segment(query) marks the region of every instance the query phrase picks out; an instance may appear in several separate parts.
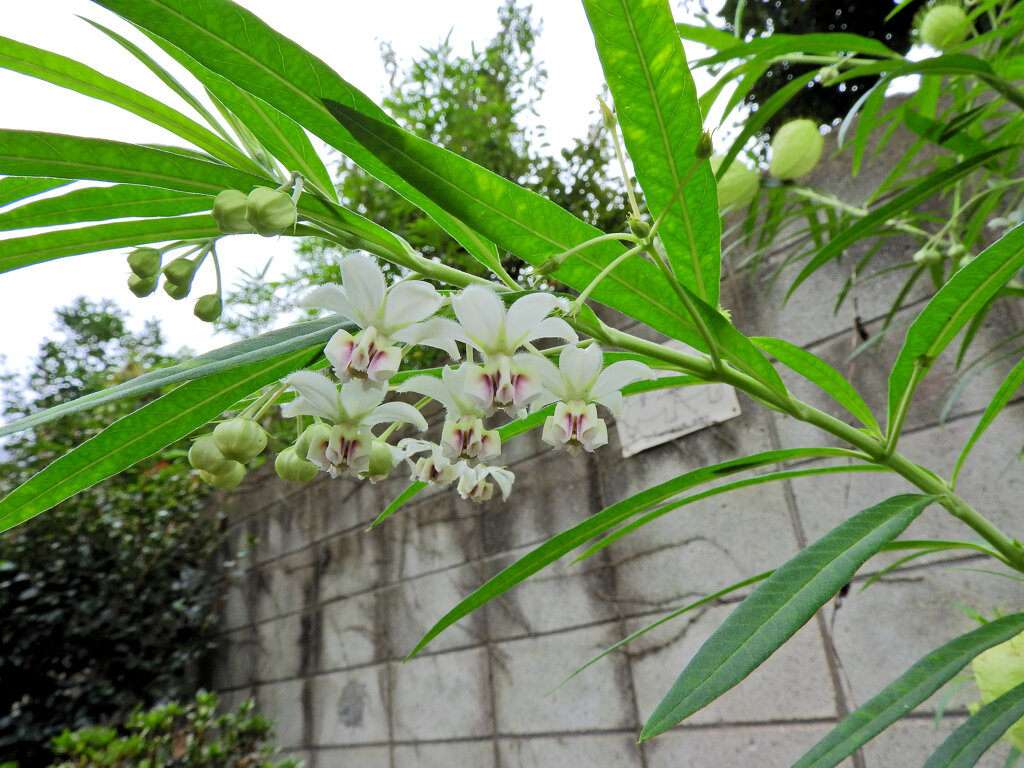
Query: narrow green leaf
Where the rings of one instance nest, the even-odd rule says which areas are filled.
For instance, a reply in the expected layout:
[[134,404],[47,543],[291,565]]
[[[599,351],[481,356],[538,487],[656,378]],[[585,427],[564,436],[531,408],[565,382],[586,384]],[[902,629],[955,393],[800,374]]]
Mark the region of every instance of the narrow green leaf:
[[1007,233],[968,264],[956,272],[928,303],[911,325],[889,378],[889,419],[891,424],[899,403],[904,398],[911,383],[915,365],[929,367],[971,318],[1024,264],[1024,226],[1019,226]]
[[490,579],[441,618],[422,638],[407,658],[413,657],[444,629],[579,546],[625,520],[696,485],[733,474],[785,461],[832,456],[849,456],[849,452],[839,449],[813,448],[770,451],[697,469],[655,486],[610,506],[573,527],[551,538]]
[[68,184],[66,179],[53,179],[10,176],[0,178],[0,207],[10,204]]
[[685,613],[714,601],[733,592],[755,583],[762,581],[770,576],[774,571],[768,571],[740,581],[674,611],[622,639],[589,660],[556,685],[549,693],[558,688],[601,659],[644,634],[676,618]]
[[172,189],[189,193],[215,195],[228,187],[248,192],[255,186],[273,184],[272,180],[236,169],[211,160],[206,161],[169,151],[120,142],[40,132],[0,129],[0,170],[2,174],[116,182]]
[[216,237],[221,234],[210,214],[197,216],[151,219],[108,223],[85,227],[52,231],[24,237],[0,240],[0,273],[62,257],[144,244],[187,239]]
[[0,67],[31,76],[115,105],[169,131],[211,154],[233,165],[253,171],[259,170],[254,163],[234,146],[193,120],[155,99],[72,59],[7,38],[0,36]]
[[952,482],[955,483],[961,468],[971,450],[996,417],[1010,401],[1024,383],[1024,358],[1009,373],[989,403],[973,433],[965,445],[958,459],[952,474]]
[[303,366],[322,352],[320,347],[296,351],[270,360],[262,361],[187,383],[119,420],[43,469],[0,501],[0,533],[50,508],[71,496],[155,453],[162,448],[184,437],[218,416],[241,398]]
[[754,337],[750,340],[759,347],[795,372],[816,384],[876,434],[880,434],[881,430],[870,409],[850,383],[838,371],[815,355],[783,340],[765,337]]
[[353,107],[381,121],[393,122],[379,107],[317,58],[274,30],[252,13],[226,0],[98,0],[98,4],[105,7],[141,28],[166,40],[210,70],[267,103],[355,161],[368,172],[420,207],[472,254],[486,264],[494,252],[493,244],[462,222],[445,212],[366,152],[330,114],[322,103],[325,98]]
[[1009,639],[1024,631],[1024,614],[1016,614],[992,621],[928,653],[878,694],[844,719],[840,724],[795,763],[792,768],[831,768],[923,702],[954,677],[976,656],[985,650]]
[[1003,695],[981,708],[978,712],[957,728],[929,758],[922,768],[972,768],[982,756],[1008,729],[1024,716],[1024,682]]
[[744,679],[782,645],[846,584],[864,562],[900,533],[933,501],[934,497],[908,494],[894,497],[856,514],[807,547],[780,567],[733,611],[698,651],[652,714],[639,736],[642,741],[665,731],[710,703]]
[[367,527],[367,531],[371,530],[387,519],[401,507],[429,485],[428,483],[418,481],[414,481],[380,513],[376,519]]
[[157,188],[132,185],[117,185],[73,190],[63,195],[26,203],[0,214],[0,231],[65,225],[88,221],[105,220],[114,218],[166,217],[211,210],[212,202],[209,196],[184,194]]
[[44,410],[0,427],[0,437],[44,424],[53,420],[108,403],[189,381],[209,376],[313,346],[323,347],[339,328],[347,327],[351,330],[353,325],[336,314],[328,317],[300,323],[271,331],[234,343],[195,357],[185,362],[151,371],[117,385]]
[[651,215],[657,217],[670,208],[659,231],[676,278],[712,307],[717,305],[720,279],[721,224],[711,166],[696,155],[703,127],[695,87],[669,6],[661,0],[583,0],[627,148]]
[[801,35],[781,34],[773,34],[767,37],[757,38],[747,41],[733,39],[733,46],[721,49],[718,53],[697,62],[701,66],[707,66],[732,60],[752,57],[763,58],[783,57],[787,54],[799,53],[828,55],[852,52],[873,55],[896,60],[902,62],[902,57],[879,41],[872,38],[846,33],[818,33]]
[[675,25],[681,39],[690,40],[713,49],[721,49],[736,46],[737,38],[731,34],[707,24],[703,26],[680,23]]
[[963,160],[950,168],[935,172],[917,181],[913,187],[873,210],[866,216],[855,221],[834,238],[806,264],[789,289],[787,296],[792,294],[800,284],[825,263],[841,255],[844,250],[858,240],[872,233],[891,219],[911,209],[934,195],[936,189],[943,188],[983,165],[991,158],[1005,151],[1005,146]]

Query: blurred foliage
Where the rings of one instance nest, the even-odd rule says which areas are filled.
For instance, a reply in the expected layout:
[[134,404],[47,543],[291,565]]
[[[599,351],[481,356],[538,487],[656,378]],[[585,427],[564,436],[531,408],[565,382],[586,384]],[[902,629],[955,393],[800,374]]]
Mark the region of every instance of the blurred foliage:
[[[217,523],[202,512],[204,493],[184,462],[173,459],[186,448],[182,444],[72,497],[51,511],[0,536],[0,754],[28,768],[50,764],[49,740],[66,728],[78,728],[125,715],[135,706],[192,691],[197,668],[212,647],[215,603],[221,584],[207,569],[220,540]],[[127,325],[128,316],[111,302],[95,303],[83,298],[57,312],[57,337],[44,341],[34,368],[25,376],[6,374],[5,417],[15,418],[112,385],[149,369],[177,361],[162,351],[163,339],[155,321],[136,334]],[[160,393],[152,393],[60,419],[7,439],[0,460],[0,497],[48,463]]]
[[219,701],[214,693],[199,690],[193,702],[183,706],[177,702],[170,702],[146,711],[137,708],[127,718],[121,728],[93,727],[72,732],[67,730],[54,739],[54,751],[69,758],[52,768],[162,768],[166,766],[181,766],[189,768],[298,768],[301,764],[293,759],[271,760],[280,752],[277,748],[263,743],[270,739],[273,722],[253,714],[253,700],[246,701],[234,712],[217,715]]
[[[541,27],[533,22],[531,6],[517,7],[514,0],[508,0],[499,10],[499,32],[485,47],[466,56],[456,55],[449,39],[427,49],[404,72],[394,50],[385,43],[381,54],[393,88],[381,103],[400,125],[421,137],[457,153],[502,176],[544,196],[604,231],[623,231],[626,217],[624,186],[616,174],[607,175],[612,148],[599,122],[590,128],[587,136],[552,155],[538,153],[537,144],[543,146],[543,129],[532,130],[523,122],[532,115],[545,87],[546,72],[532,52]],[[281,280],[267,280],[268,267],[244,276],[225,303],[232,309],[221,321],[221,328],[244,338],[266,330],[295,307],[299,299],[311,286],[340,280],[337,266],[341,251],[328,241],[308,239],[299,246],[296,266]],[[421,253],[468,272],[484,276],[484,268],[426,214],[342,156],[338,161],[339,191],[343,204],[408,240]],[[522,277],[525,264],[507,252],[501,262],[513,279]],[[382,263],[389,280],[401,275],[400,268]]]

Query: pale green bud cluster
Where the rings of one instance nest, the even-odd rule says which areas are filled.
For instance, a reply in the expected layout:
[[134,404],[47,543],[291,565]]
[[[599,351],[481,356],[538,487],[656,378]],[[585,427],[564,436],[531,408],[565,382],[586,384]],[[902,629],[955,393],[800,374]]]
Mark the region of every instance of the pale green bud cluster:
[[204,435],[195,440],[188,453],[188,458],[192,467],[198,470],[202,481],[219,489],[226,490],[237,486],[245,476],[245,464],[251,461],[263,451],[267,443],[267,435],[261,426],[250,418],[240,417],[220,423],[210,435]]
[[917,24],[916,32],[922,42],[940,51],[955,47],[964,41],[968,36],[971,26],[964,8],[958,2],[936,4],[919,14],[916,20]]

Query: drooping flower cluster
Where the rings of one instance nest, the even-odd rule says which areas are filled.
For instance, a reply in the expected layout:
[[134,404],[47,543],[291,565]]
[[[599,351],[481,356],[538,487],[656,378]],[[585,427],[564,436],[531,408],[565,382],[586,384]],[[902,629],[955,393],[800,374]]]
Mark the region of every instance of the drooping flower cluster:
[[[312,417],[314,421],[276,464],[285,479],[306,480],[317,470],[378,481],[388,475],[397,464],[407,461],[414,480],[441,485],[455,484],[462,498],[481,501],[492,498],[496,488],[507,499],[514,481],[513,472],[499,465],[502,445],[498,429],[486,422],[500,411],[516,420],[554,403],[554,412],[545,422],[542,440],[574,455],[606,444],[607,428],[596,406],[619,414],[622,385],[651,375],[645,364],[622,360],[602,370],[603,356],[598,346],[581,342],[567,321],[552,314],[568,308],[568,303],[550,294],[528,294],[507,305],[493,289],[473,284],[450,299],[452,317],[437,315],[447,301],[428,283],[411,279],[388,286],[377,264],[359,254],[347,256],[341,263],[342,284],[317,287],[302,303],[334,311],[359,326],[355,333],[339,329],[324,348],[336,381],[321,372],[298,371],[282,382],[295,392],[295,398],[281,407],[285,417]],[[390,445],[387,438],[402,423],[424,431],[428,425],[416,407],[401,401],[384,402],[389,391],[418,394],[440,403],[446,413],[438,443],[411,437]],[[439,376],[422,374],[391,385],[407,348],[423,344],[446,351],[459,365],[444,365]],[[540,338],[565,341],[556,365],[531,344]],[[376,435],[374,428],[386,422],[392,425]]]

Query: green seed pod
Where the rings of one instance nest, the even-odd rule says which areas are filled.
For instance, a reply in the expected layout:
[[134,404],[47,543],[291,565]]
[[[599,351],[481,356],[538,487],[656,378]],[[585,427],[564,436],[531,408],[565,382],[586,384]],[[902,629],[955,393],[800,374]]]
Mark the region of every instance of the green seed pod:
[[237,486],[242,480],[246,473],[245,467],[240,463],[236,461],[232,461],[229,468],[226,472],[218,474],[214,474],[204,470],[199,471],[200,479],[204,482],[217,488],[223,490],[228,490]]
[[318,473],[318,466],[296,454],[295,446],[284,449],[275,459],[275,469],[279,477],[283,480],[297,482],[307,482],[313,479]]
[[227,234],[252,233],[254,228],[246,221],[247,195],[243,192],[233,189],[225,189],[216,196],[211,214],[221,232]]
[[257,233],[265,237],[280,235],[295,225],[297,218],[296,207],[288,194],[265,187],[256,187],[247,197],[246,220]]
[[234,462],[225,458],[216,445],[212,435],[205,435],[194,441],[188,452],[188,461],[193,468],[217,475],[230,471]]
[[213,430],[213,436],[216,446],[225,457],[243,463],[249,462],[263,451],[267,443],[267,436],[262,427],[251,418],[236,418],[221,423]]
[[915,264],[923,266],[929,266],[941,263],[943,257],[940,251],[933,247],[924,247],[915,252],[912,258]]
[[189,287],[190,286],[198,267],[197,262],[185,257],[178,257],[173,260],[164,267],[162,271],[167,281],[179,286]]
[[396,467],[395,454],[391,446],[381,439],[375,439],[371,444],[371,455],[365,476],[375,483],[385,478]]
[[[717,183],[718,204],[720,211],[731,208],[745,207],[751,203],[757,195],[760,188],[760,176],[735,159]],[[721,156],[713,156],[710,160],[712,170],[716,175],[725,158]]]
[[966,12],[959,4],[949,3],[937,4],[923,13],[920,19],[917,30],[918,35],[923,42],[940,51],[944,51],[963,42],[967,37],[970,27]]
[[156,289],[158,282],[158,277],[142,278],[135,274],[131,274],[128,279],[128,288],[136,297],[143,298],[152,294]]
[[145,247],[135,249],[128,255],[127,260],[129,266],[133,273],[143,279],[155,277],[159,274],[161,265],[162,255],[161,251],[152,248]]
[[[991,648],[976,657],[972,663],[976,683],[981,693],[983,702],[987,704],[1003,695],[1024,681],[1024,632],[1007,641]],[[1024,750],[1024,719],[1018,721],[1006,731],[1004,737],[1019,750]]]
[[218,294],[207,294],[198,299],[194,307],[194,315],[201,320],[205,322],[214,322],[219,318],[222,312],[223,306],[221,298]]
[[796,119],[783,124],[777,131],[771,142],[772,156],[769,167],[769,174],[782,181],[796,179],[807,174],[817,165],[823,150],[824,140],[815,122],[809,119]]
[[318,422],[307,427],[301,434],[293,447],[297,456],[304,458],[308,458],[309,449],[311,444],[315,442],[320,443],[328,441],[331,435],[331,428],[324,424]]

